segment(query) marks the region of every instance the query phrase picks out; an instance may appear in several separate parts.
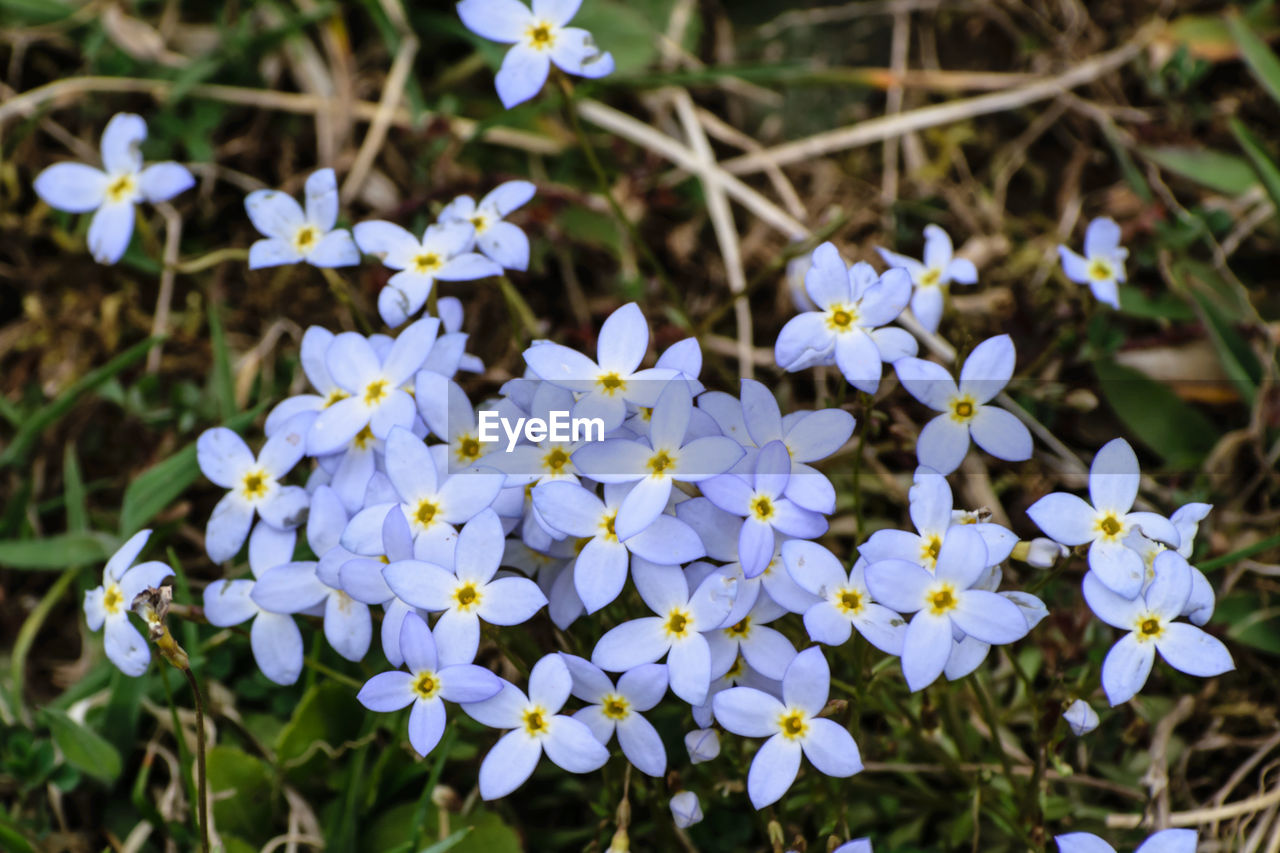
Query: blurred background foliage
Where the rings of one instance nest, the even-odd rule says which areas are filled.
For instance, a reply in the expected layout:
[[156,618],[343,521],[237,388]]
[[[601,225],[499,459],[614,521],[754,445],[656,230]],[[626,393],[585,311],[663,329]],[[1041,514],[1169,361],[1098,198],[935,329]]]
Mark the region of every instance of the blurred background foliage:
[[[1211,631],[1229,640],[1239,671],[1204,683],[1159,666],[1143,697],[1109,712],[1087,740],[1073,740],[1059,719],[1064,700],[1092,689],[1113,632],[1090,619],[1079,598],[1080,559],[1045,573],[1012,567],[1007,578],[1044,596],[1053,614],[1030,637],[962,681],[907,695],[895,667],[857,641],[828,655],[868,769],[849,781],[805,772],[780,805],[754,814],[742,790],[752,745],[728,736],[720,760],[691,768],[681,760],[689,713],[672,701],[653,714],[675,768],[664,781],[625,775],[620,757],[586,778],[545,766],[511,798],[482,805],[474,792],[477,764],[495,736],[456,713],[443,743],[423,761],[408,749],[402,716],[366,714],[353,697],[379,660],[348,664],[315,638],[300,682],[280,689],[256,672],[243,630],[213,630],[185,607],[179,635],[209,698],[214,823],[227,850],[299,849],[414,851],[600,850],[607,847],[626,783],[634,850],[780,850],[767,825],[776,820],[787,848],[827,851],[829,839],[870,834],[882,851],[1044,850],[1054,832],[1089,829],[1132,847],[1140,818],[1199,826],[1203,850],[1280,850],[1277,704],[1280,409],[1275,357],[1280,317],[1279,62],[1267,44],[1280,30],[1273,3],[883,0],[799,7],[774,0],[587,0],[578,19],[617,60],[617,74],[502,111],[491,84],[504,49],[467,33],[448,2],[248,2],[0,0],[0,813],[0,850],[193,850],[193,713],[184,682],[159,663],[139,680],[116,673],[85,626],[79,602],[123,537],[147,525],[156,529],[148,554],[177,568],[177,601],[191,605],[222,571],[203,555],[203,526],[219,491],[198,477],[193,442],[202,429],[224,423],[257,440],[264,410],[302,385],[297,342],[308,324],[358,330],[388,273],[373,263],[328,277],[309,267],[247,272],[242,257],[215,254],[255,239],[241,199],[259,185],[295,190],[316,165],[352,169],[398,53],[413,61],[396,113],[366,177],[345,195],[344,224],[378,216],[420,230],[449,199],[519,176],[538,182],[538,197],[515,217],[534,239],[531,270],[512,279],[527,306],[489,285],[443,285],[465,301],[471,346],[491,368],[468,389],[480,396],[523,369],[518,354],[533,332],[585,348],[612,307],[639,299],[661,348],[693,332],[703,337],[708,385],[736,391],[740,353],[790,408],[844,404],[860,418],[855,443],[826,466],[843,496],[827,543],[846,557],[875,528],[903,525],[919,410],[889,382],[871,409],[828,374],[778,375],[770,342],[794,310],[786,262],[830,236],[849,259],[875,260],[874,245],[917,254],[924,224],[940,223],[979,267],[982,285],[954,296],[942,333],[963,352],[989,334],[1012,333],[1020,356],[1013,396],[1083,459],[1116,434],[1140,447],[1153,505],[1167,512],[1192,499],[1216,504],[1196,554],[1221,594]],[[88,219],[48,210],[30,188],[41,168],[66,158],[93,160],[100,130],[116,111],[138,111],[149,123],[146,158],[188,161],[201,183],[166,212],[143,208],[133,245],[117,268],[96,266],[84,248]],[[790,235],[739,208],[731,224],[748,292],[748,347],[703,182],[656,149],[586,124],[604,182],[576,140],[571,116],[584,96],[601,100],[687,147],[678,101],[689,97],[713,156],[811,233]],[[1051,453],[1024,465],[966,465],[956,483],[960,505],[987,508],[1029,537],[1025,507],[1049,489],[1082,486]],[[1056,243],[1078,244],[1086,221],[1101,214],[1118,220],[1132,253],[1120,312],[1100,308],[1057,270]],[[567,638],[540,617],[481,653],[513,679],[545,649],[587,649],[607,624],[579,624]],[[887,121],[882,134],[778,165],[769,149],[830,130]],[[665,802],[683,786],[699,793],[708,818],[685,833],[674,831]],[[1106,69],[1028,100],[989,101],[1061,77],[1122,52]],[[162,287],[168,215],[183,222],[171,296]],[[152,320],[164,300],[172,310],[160,340]],[[926,111],[938,104],[959,105],[945,120]]]

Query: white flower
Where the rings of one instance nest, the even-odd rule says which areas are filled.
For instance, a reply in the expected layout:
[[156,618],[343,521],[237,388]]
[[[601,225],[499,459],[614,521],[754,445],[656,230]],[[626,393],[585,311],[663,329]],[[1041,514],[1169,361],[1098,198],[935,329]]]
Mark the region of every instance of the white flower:
[[140,145],[147,135],[146,123],[139,115],[119,112],[108,122],[101,139],[102,170],[80,163],[58,163],[43,170],[33,183],[37,194],[53,208],[74,213],[95,212],[88,234],[89,248],[96,262],[107,264],[115,264],[125,252],[132,234],[134,222],[134,205],[143,200],[155,203],[169,200],[194,185],[194,178],[185,167],[175,162],[166,161],[143,167]]
[[1119,246],[1120,228],[1111,218],[1103,217],[1092,220],[1086,231],[1083,257],[1064,245],[1060,245],[1058,249],[1064,272],[1071,281],[1081,284],[1088,284],[1096,299],[1119,309],[1118,284],[1126,280],[1124,265],[1129,250]]
[[533,97],[541,88],[553,63],[565,72],[591,78],[603,77],[614,70],[613,56],[597,47],[590,33],[583,29],[565,26],[578,10],[581,0],[533,0],[532,11],[518,0],[462,0],[456,8],[465,26],[480,36],[497,42],[512,44],[496,77],[496,89],[505,107],[510,108]]
[[528,267],[530,248],[528,238],[518,226],[505,221],[505,217],[528,202],[535,194],[535,186],[530,181],[512,180],[495,187],[477,203],[468,195],[458,196],[441,211],[438,218],[439,224],[464,223],[473,226],[475,247],[484,255],[501,266],[509,269],[524,270]]
[[702,821],[703,813],[697,795],[690,791],[682,791],[671,797],[670,808],[673,816],[673,820],[677,827],[687,828]]
[[266,239],[258,240],[250,247],[249,268],[255,269],[305,261],[315,267],[338,267],[360,264],[360,253],[348,230],[336,229],[339,201],[336,179],[333,169],[325,168],[310,174],[305,185],[305,210],[289,195],[277,190],[256,190],[246,197],[245,206],[252,223]]

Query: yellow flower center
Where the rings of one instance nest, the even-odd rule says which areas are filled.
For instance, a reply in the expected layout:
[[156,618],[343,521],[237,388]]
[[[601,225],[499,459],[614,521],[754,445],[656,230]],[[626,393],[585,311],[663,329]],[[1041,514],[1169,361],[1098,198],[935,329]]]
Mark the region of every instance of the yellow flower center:
[[555,37],[550,24],[543,22],[529,27],[526,34],[527,40],[530,46],[537,50],[548,50],[554,45]]
[[477,459],[481,454],[481,449],[480,444],[477,438],[472,436],[464,436],[458,442],[457,454],[460,460],[465,461],[471,461]]
[[664,629],[668,635],[678,638],[682,638],[690,632],[690,617],[688,613],[674,608],[670,613],[664,627]]
[[1108,512],[1106,515],[1096,522],[1096,530],[1102,534],[1106,539],[1111,540],[1117,539],[1124,529],[1124,523],[1117,516],[1114,512]]
[[132,200],[136,192],[137,186],[134,176],[130,174],[120,174],[107,186],[106,196],[109,203],[119,203]]
[[857,321],[857,312],[852,308],[841,305],[831,306],[828,312],[826,322],[829,329],[839,332],[847,331]]
[[440,685],[433,673],[426,671],[419,673],[413,685],[413,690],[417,695],[423,699],[431,699],[435,696],[439,689]]
[[569,455],[558,447],[553,449],[543,457],[543,465],[544,469],[554,474],[558,474],[562,473],[564,468],[569,461]]
[[242,494],[247,500],[254,501],[261,499],[267,494],[271,480],[265,472],[259,469],[245,474],[242,480]]
[[936,286],[940,283],[942,275],[941,270],[932,267],[927,269],[921,274],[918,285],[922,287],[931,287]]
[[478,606],[482,595],[473,582],[466,582],[455,589],[453,596],[459,610],[466,612]]
[[604,536],[607,541],[614,542],[618,541],[616,533],[615,526],[617,512],[616,511],[603,517],[600,525],[605,532]]
[[864,607],[862,594],[859,591],[850,589],[844,589],[839,592],[837,599],[837,606],[847,615],[859,613]]
[[670,468],[675,464],[675,459],[664,450],[661,450],[650,457],[646,464],[649,471],[655,476],[661,476]]
[[925,595],[931,613],[936,616],[943,615],[959,606],[955,595],[954,587],[950,584],[942,584]]
[[778,723],[780,731],[786,739],[793,740],[805,737],[808,727],[807,718],[803,711],[793,710],[780,716]]
[[353,445],[360,450],[367,450],[375,438],[370,425],[365,425],[356,435],[352,441]]
[[922,543],[921,548],[921,561],[927,568],[931,568],[936,565],[937,558],[941,547],[941,539],[938,535],[934,534]]
[[312,250],[318,242],[319,236],[319,231],[312,225],[307,224],[301,227],[296,232],[293,240],[295,249],[300,253],[305,254]]
[[335,388],[329,392],[323,404],[323,408],[328,408],[340,401],[349,397],[349,394],[343,390]]
[[389,383],[384,379],[380,379],[372,382],[367,385],[364,392],[363,399],[366,406],[374,406],[382,402],[388,395],[388,387]]
[[1102,258],[1095,258],[1090,263],[1087,272],[1088,277],[1094,281],[1107,281],[1115,278],[1115,272],[1110,262]]
[[523,716],[523,725],[526,732],[531,736],[539,736],[549,731],[549,725],[546,719],[546,711],[538,705],[525,710]]
[[757,519],[766,523],[775,513],[775,509],[771,499],[767,496],[761,495],[752,500],[750,505],[752,512]]
[[604,392],[611,396],[616,392],[621,391],[625,391],[626,383],[624,379],[616,372],[610,372],[597,377],[597,383]]
[[425,275],[433,273],[439,269],[443,264],[441,258],[436,253],[424,253],[414,256],[411,266],[414,272],[418,274]]
[[606,717],[616,720],[621,720],[628,716],[629,712],[629,702],[623,697],[617,694],[607,694],[604,698],[602,703],[602,711]]
[[413,516],[422,527],[428,527],[432,524],[435,517],[439,512],[440,508],[439,504],[434,502],[429,499],[423,499],[418,503]]
[[725,634],[732,638],[743,639],[750,633],[750,617],[748,616],[726,629]]
[[477,214],[471,217],[470,222],[473,226],[477,234],[482,233],[487,227],[487,221],[485,216],[481,214]]
[[113,583],[107,587],[104,595],[103,602],[104,609],[109,613],[113,615],[121,612],[123,601],[123,596],[119,586]]
[[954,420],[961,422],[966,422],[972,419],[976,413],[976,405],[973,399],[967,395],[959,397],[953,398],[951,402],[952,416]]

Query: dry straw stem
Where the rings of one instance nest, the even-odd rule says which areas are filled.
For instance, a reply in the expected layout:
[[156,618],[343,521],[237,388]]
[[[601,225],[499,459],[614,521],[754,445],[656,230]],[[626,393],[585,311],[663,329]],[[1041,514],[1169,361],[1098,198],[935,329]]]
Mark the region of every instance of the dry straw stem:
[[911,132],[962,121],[979,116],[1011,110],[1060,95],[1071,89],[1093,81],[1131,61],[1164,27],[1164,21],[1156,20],[1146,24],[1127,42],[1119,48],[1086,60],[1058,75],[1005,91],[944,103],[870,120],[724,161],[720,166],[732,174],[747,174],[761,171],[767,164],[788,165],[828,154],[882,141]]
[[[175,85],[172,81],[106,76],[83,76],[58,80],[17,95],[0,105],[0,127],[10,120],[31,115],[41,106],[51,101],[58,105],[97,93],[130,93],[147,94],[159,101],[166,100]],[[187,95],[241,105],[301,114],[326,114],[331,108],[330,100],[319,96],[214,84],[198,84],[185,90]],[[490,127],[478,133],[481,141],[534,153],[552,155],[564,150],[566,143],[562,140],[510,128]],[[391,113],[390,124],[402,128],[415,128],[434,120],[445,122],[451,133],[459,138],[468,139],[476,134],[478,126],[473,120],[425,111],[414,117],[407,108],[397,107]],[[372,123],[379,114],[380,104],[367,101],[354,101],[351,105],[352,118]]]
[[341,188],[341,199],[347,203],[359,192],[376,157],[382,147],[400,101],[419,46],[418,38],[410,34],[403,37],[392,64],[373,118],[353,164]]
[[[150,336],[163,338],[167,333],[182,230],[182,217],[168,202],[157,205],[166,222],[166,234],[163,252],[163,268],[161,273],[158,297]],[[148,352],[146,364],[146,372],[153,373],[159,369],[163,347],[163,340]]]
[[[1192,827],[1257,813],[1280,803],[1280,783],[1268,792],[1229,804],[1173,813],[1169,817],[1168,824],[1172,827]],[[1107,828],[1134,829],[1149,824],[1148,819],[1141,815],[1108,815],[1106,821]]]

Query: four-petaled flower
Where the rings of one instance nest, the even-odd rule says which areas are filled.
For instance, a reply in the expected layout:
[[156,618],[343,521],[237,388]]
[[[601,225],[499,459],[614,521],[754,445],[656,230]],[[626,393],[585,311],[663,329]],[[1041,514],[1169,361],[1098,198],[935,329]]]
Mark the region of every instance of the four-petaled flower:
[[573,696],[589,704],[572,716],[587,725],[600,742],[607,745],[616,730],[623,753],[633,766],[652,777],[663,777],[666,767],[666,753],[658,732],[641,714],[652,709],[666,694],[668,683],[666,666],[659,664],[645,664],[629,670],[618,679],[616,686],[601,669],[583,658],[560,653],[573,678]]
[[830,677],[828,664],[819,647],[812,647],[794,657],[783,676],[781,701],[769,694],[751,687],[733,687],[716,694],[713,704],[716,719],[728,730],[745,737],[769,737],[754,756],[748,775],[748,793],[754,808],[761,809],[779,800],[796,778],[802,752],[821,773],[834,777],[850,777],[863,769],[857,744],[847,730],[833,721],[819,716],[827,702]]
[[281,191],[266,189],[253,191],[245,199],[246,210],[255,227],[265,237],[250,246],[249,269],[257,269],[304,261],[316,267],[337,267],[357,265],[361,261],[360,253],[348,229],[335,229],[338,215],[339,199],[335,174],[332,169],[326,168],[312,173],[305,183],[305,209],[291,196]]
[[108,122],[101,139],[100,149],[103,170],[81,163],[68,162],[55,164],[43,170],[35,179],[34,188],[41,199],[54,208],[73,213],[95,212],[88,234],[88,244],[95,261],[104,264],[115,264],[127,249],[133,230],[136,204],[143,200],[154,203],[166,201],[194,186],[195,179],[186,167],[171,161],[155,163],[144,168],[140,147],[147,134],[146,124],[139,115],[119,112]]
[[469,195],[458,196],[440,212],[438,220],[441,224],[454,223],[465,223],[473,226],[475,247],[484,255],[504,268],[524,271],[528,266],[530,250],[528,238],[521,228],[504,220],[508,215],[528,202],[535,195],[536,187],[530,181],[514,180],[501,184],[482,197],[478,203]]
[[517,0],[462,0],[456,8],[464,24],[478,35],[497,42],[512,44],[495,79],[496,89],[504,106],[510,108],[533,97],[543,87],[552,63],[565,72],[589,78],[603,77],[614,70],[612,54],[599,50],[589,32],[580,28],[565,26],[578,10],[581,0],[533,0],[532,10]]
[[142,530],[130,538],[105,564],[102,585],[85,592],[84,609],[89,630],[104,628],[104,648],[109,659],[126,675],[137,677],[146,671],[150,658],[147,641],[130,622],[128,616],[136,596],[149,588],[158,587],[164,578],[173,574],[173,570],[163,562],[153,561],[132,565],[151,535],[151,530]]
[[927,331],[936,332],[942,315],[946,286],[953,281],[958,284],[971,285],[977,283],[977,272],[973,263],[966,259],[953,257],[953,246],[949,235],[939,226],[931,224],[924,228],[925,243],[922,263],[912,258],[880,248],[876,249],[890,266],[907,269],[916,288],[910,302],[913,314]]
[[1118,284],[1127,280],[1124,265],[1129,251],[1119,245],[1121,233],[1118,224],[1107,216],[1092,220],[1086,230],[1083,256],[1064,245],[1059,245],[1058,250],[1064,272],[1071,281],[1089,286],[1097,300],[1119,309]]
[[[1198,834],[1191,829],[1168,829],[1150,835],[1133,853],[1195,853],[1197,848]],[[1054,836],[1060,853],[1117,853],[1112,846],[1097,836],[1090,833],[1079,832]]]

